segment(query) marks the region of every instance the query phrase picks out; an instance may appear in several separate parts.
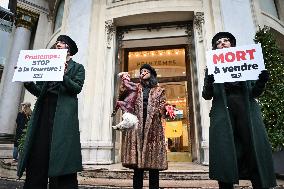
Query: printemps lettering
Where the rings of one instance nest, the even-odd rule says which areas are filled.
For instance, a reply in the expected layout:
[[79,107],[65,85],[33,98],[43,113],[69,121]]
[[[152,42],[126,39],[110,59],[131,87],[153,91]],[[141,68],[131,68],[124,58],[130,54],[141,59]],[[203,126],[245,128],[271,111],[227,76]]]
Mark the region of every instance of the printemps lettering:
[[25,59],[55,59],[53,58],[57,59],[55,58],[60,58],[60,55],[55,55],[57,54],[53,55],[25,55]]
[[160,66],[165,65],[163,66],[177,65],[177,64],[176,60],[156,60],[152,61],[147,61],[137,62],[137,67],[142,65],[145,64],[150,64],[152,66]]

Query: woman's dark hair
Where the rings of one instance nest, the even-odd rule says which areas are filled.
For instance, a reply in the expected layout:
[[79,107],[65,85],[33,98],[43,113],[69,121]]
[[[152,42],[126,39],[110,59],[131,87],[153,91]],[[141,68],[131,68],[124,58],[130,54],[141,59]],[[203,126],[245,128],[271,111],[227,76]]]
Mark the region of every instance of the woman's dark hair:
[[151,88],[157,86],[158,82],[157,77],[156,77],[152,74],[151,74],[149,79],[147,80],[140,79],[140,83],[141,83],[143,87],[147,87]]
[[216,34],[212,39],[212,50],[213,50],[217,49],[217,45],[216,43],[219,39],[224,38],[228,38],[231,44],[231,47],[235,47],[236,45],[236,39],[231,33],[227,32],[220,32]]

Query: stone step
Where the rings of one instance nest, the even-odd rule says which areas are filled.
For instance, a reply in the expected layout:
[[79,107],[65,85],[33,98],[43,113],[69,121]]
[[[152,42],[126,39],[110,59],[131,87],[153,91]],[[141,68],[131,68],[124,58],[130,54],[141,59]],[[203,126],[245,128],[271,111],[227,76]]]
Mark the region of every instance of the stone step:
[[[195,164],[185,164],[169,163],[169,169],[165,171],[160,171],[160,187],[166,189],[191,189],[201,188],[208,189],[217,189],[218,185],[216,181],[208,179],[208,167]],[[133,171],[122,167],[121,164],[114,164],[110,165],[105,165],[85,166],[84,171],[78,174],[79,189],[88,189],[99,188],[104,189],[113,188],[111,189],[126,188],[124,189],[132,188],[132,179]],[[19,180],[17,180],[16,172],[17,164],[8,159],[2,160],[0,162],[0,187],[2,181],[14,186],[23,185],[24,176]],[[240,184],[235,186],[234,189],[251,189],[251,183],[248,181],[240,181]],[[274,189],[284,189],[284,180],[277,180],[278,186]],[[148,176],[147,171],[144,178],[144,185],[146,189],[148,186]],[[11,189],[11,187],[7,187],[7,189]]]
[[[79,182],[79,189],[128,189],[133,188],[132,185],[132,180],[124,179],[107,179],[93,178],[83,179],[79,176],[78,178]],[[207,189],[217,189],[218,187],[217,182],[209,180],[204,180],[200,181],[196,180],[188,181],[177,181],[169,180],[171,181],[164,180],[160,180],[160,188],[163,189],[198,189],[196,188],[202,189],[200,188]],[[21,188],[23,185],[24,181],[22,180],[8,179],[4,178],[0,178],[0,183],[1,189],[8,189]],[[240,181],[240,185],[236,185],[235,184],[234,189],[253,189],[248,181]],[[148,180],[144,180],[144,189],[148,188]],[[278,186],[273,189],[283,189],[283,184],[282,186]]]
[[0,143],[0,153],[1,151],[0,156],[1,159],[6,158],[12,158],[14,144],[8,143]]
[[[208,171],[209,171],[208,166],[205,166],[198,164],[190,162],[169,162],[169,166],[168,170],[160,171],[160,179],[163,180],[209,180],[209,176]],[[116,179],[132,179],[133,175],[133,170],[124,167],[119,163],[115,164],[109,165],[94,165],[89,167],[85,165],[84,170],[79,174],[83,177],[97,178]],[[144,178],[148,179],[148,172],[147,170],[144,174]]]
[[[209,180],[209,175],[207,171],[197,170],[169,170],[165,171],[160,171],[159,175],[161,180]],[[114,170],[100,169],[96,169],[94,170],[85,170],[80,173],[80,176],[85,177],[95,178],[116,179],[129,179],[133,178],[133,171],[131,170]],[[147,170],[144,174],[144,178],[148,180],[148,173]]]

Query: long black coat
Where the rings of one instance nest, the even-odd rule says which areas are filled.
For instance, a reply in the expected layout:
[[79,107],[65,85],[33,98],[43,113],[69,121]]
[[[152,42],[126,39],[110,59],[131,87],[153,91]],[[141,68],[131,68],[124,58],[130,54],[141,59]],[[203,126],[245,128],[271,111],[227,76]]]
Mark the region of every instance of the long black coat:
[[[52,133],[52,138],[50,150],[50,155],[48,175],[49,177],[54,176],[58,176],[77,172],[82,170],[82,162],[78,115],[78,100],[77,96],[81,91],[84,83],[85,75],[85,71],[83,65],[77,63],[72,60],[68,64],[67,71],[63,77],[63,81],[60,85],[57,102],[56,110],[54,118]],[[45,96],[47,92],[47,82],[38,82],[35,84],[25,86],[32,94],[38,97],[28,127],[23,153],[20,154],[20,159],[18,165],[18,171],[17,175],[21,177],[25,169],[34,139],[34,135],[37,127],[40,114],[40,110]]]
[[26,125],[29,119],[24,112],[19,112],[16,119],[16,131],[14,145],[16,148],[17,146],[18,148],[19,140],[21,137],[23,133],[23,131],[26,127]]
[[[238,149],[234,140],[232,125],[227,107],[227,99],[224,84],[220,83],[213,84],[213,89],[205,85],[204,86],[202,95],[205,100],[209,100],[213,98],[211,112],[210,110],[209,148],[209,175],[211,179],[217,180],[229,183],[238,183],[240,177],[239,176],[237,159]],[[247,125],[251,134],[252,148],[260,178],[262,187],[266,188],[276,186],[276,181],[273,166],[271,147],[267,135],[262,118],[260,108],[255,98],[263,92],[265,84],[245,80],[242,92],[245,101],[244,103],[247,109],[250,124]],[[206,75],[204,83],[207,84],[207,73]]]

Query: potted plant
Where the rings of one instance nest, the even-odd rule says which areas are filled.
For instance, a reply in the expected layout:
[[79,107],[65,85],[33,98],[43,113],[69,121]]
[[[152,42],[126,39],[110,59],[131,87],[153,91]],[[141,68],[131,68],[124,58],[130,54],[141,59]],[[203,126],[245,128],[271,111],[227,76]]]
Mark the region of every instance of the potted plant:
[[277,45],[275,38],[271,32],[269,27],[265,26],[264,28],[258,30],[255,36],[254,42],[261,43],[263,54],[265,66],[270,74],[270,79],[266,85],[266,89],[262,96],[259,99],[261,107],[264,123],[266,127],[269,139],[272,147],[275,171],[277,174],[284,175],[284,162],[283,164],[284,156],[284,77],[283,73],[284,69],[284,56]]

